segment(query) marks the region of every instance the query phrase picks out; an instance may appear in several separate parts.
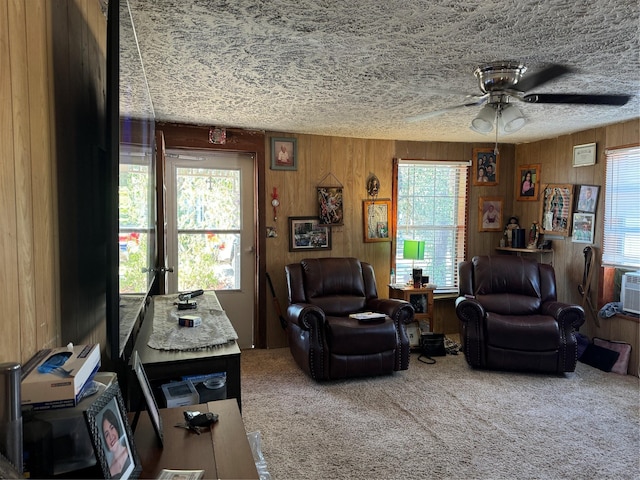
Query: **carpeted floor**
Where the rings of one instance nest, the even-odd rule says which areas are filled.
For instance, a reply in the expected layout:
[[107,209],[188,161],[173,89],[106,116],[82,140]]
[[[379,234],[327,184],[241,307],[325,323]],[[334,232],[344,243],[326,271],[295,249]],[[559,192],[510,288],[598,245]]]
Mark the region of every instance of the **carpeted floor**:
[[269,473],[274,480],[307,479],[640,479],[640,395],[638,378],[605,373],[579,362],[576,372],[562,376],[479,371],[468,368],[463,355],[440,357],[435,365],[421,364],[413,353],[409,370],[389,376],[318,383],[307,377],[295,364],[288,349],[242,351],[243,417],[247,432],[260,432],[262,449]]

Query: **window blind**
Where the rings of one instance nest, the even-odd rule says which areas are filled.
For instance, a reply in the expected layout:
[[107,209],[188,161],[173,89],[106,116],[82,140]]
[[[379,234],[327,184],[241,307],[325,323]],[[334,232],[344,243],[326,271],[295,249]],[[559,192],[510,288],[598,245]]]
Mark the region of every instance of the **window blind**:
[[[467,212],[467,176],[468,162],[450,162],[399,160],[398,164],[396,236],[396,281],[401,282],[410,280],[412,268],[421,268],[423,276],[430,276],[430,283],[435,283],[440,291],[458,291],[458,265],[465,257],[465,244]],[[406,261],[403,257],[403,245],[405,240],[420,240],[425,242],[425,250],[424,259]]]
[[640,268],[640,212],[638,206],[640,199],[640,146],[630,147],[606,150],[606,170],[603,249],[602,264],[609,266]]

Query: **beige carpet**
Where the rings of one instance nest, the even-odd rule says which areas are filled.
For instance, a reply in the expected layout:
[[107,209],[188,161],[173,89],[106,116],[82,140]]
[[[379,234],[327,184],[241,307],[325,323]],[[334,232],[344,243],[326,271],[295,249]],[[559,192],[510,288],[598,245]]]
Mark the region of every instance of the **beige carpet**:
[[579,363],[576,372],[564,377],[471,370],[461,355],[439,358],[436,365],[421,364],[413,354],[409,369],[391,376],[318,383],[307,377],[295,364],[288,349],[242,351],[243,418],[248,432],[259,431],[268,472],[274,480],[305,479],[640,479],[640,399],[638,378],[607,373]]

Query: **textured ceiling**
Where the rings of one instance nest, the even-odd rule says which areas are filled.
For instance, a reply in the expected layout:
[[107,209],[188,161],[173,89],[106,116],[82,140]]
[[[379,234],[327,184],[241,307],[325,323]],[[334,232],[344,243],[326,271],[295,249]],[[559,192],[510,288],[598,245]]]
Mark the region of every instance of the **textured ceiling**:
[[501,138],[500,142],[523,143],[640,117],[640,8],[637,0],[407,0],[399,1],[351,0],[128,0],[157,121],[349,137],[424,141],[493,142],[496,134],[481,135],[468,128],[481,106],[466,107],[418,122],[408,122],[407,118],[467,102],[467,95],[481,95],[473,71],[479,64],[498,60],[522,61],[532,73],[552,63],[566,64],[574,71],[531,91],[539,93],[623,93],[635,95],[625,107],[550,105],[517,103],[529,123],[518,132]]

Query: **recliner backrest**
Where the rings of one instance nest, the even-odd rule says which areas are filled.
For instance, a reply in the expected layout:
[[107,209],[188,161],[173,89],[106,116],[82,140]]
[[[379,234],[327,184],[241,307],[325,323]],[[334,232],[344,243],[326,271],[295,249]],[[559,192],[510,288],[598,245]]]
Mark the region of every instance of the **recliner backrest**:
[[535,260],[516,256],[497,255],[495,256],[477,256],[472,259],[473,269],[473,294],[486,310],[497,313],[523,315],[536,313],[544,301],[555,299],[555,280],[552,269],[550,277],[548,269],[541,273],[541,267],[549,267],[538,264]]
[[[298,294],[294,298],[300,299],[300,293],[304,292],[304,300],[323,309],[326,314],[339,316],[363,310],[369,298],[378,298],[372,266],[355,258],[313,258],[300,261],[301,280],[301,292],[296,285],[295,290]],[[289,269],[293,273],[298,269]]]

